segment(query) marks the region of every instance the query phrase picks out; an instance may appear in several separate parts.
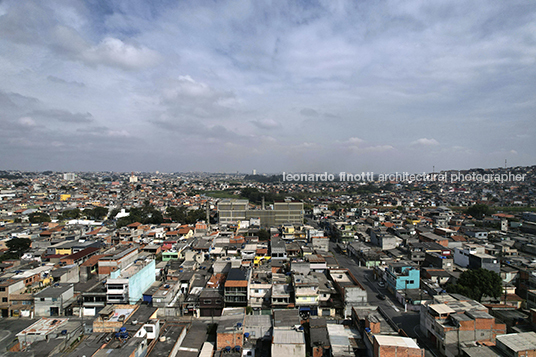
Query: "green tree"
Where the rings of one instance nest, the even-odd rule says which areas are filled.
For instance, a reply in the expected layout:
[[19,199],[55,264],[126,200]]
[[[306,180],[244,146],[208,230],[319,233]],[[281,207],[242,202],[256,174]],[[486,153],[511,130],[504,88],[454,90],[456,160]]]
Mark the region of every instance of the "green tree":
[[102,219],[106,217],[108,213],[108,209],[104,207],[96,207],[92,209],[88,209],[84,210],[84,213],[88,218],[98,220]]
[[476,204],[466,209],[465,213],[470,215],[475,218],[480,219],[487,215],[492,215],[493,211],[490,207],[484,204]]
[[455,285],[453,284],[447,286],[447,292],[452,293],[457,293],[466,296],[479,302],[482,301],[483,296],[487,296],[495,298],[499,298],[502,293],[502,280],[499,274],[489,270],[481,268],[478,269],[470,270],[463,272]]
[[259,241],[266,241],[270,240],[270,234],[267,230],[263,229],[260,229],[258,233]]
[[48,214],[41,212],[34,212],[29,214],[29,221],[32,223],[36,223],[49,222],[51,221],[50,217]]
[[6,245],[10,252],[16,253],[19,254],[24,252],[29,249],[31,245],[31,241],[30,239],[22,238],[13,238],[6,242]]
[[61,213],[58,217],[58,220],[67,220],[76,219],[80,218],[81,214],[81,211],[77,208],[74,209],[66,210]]

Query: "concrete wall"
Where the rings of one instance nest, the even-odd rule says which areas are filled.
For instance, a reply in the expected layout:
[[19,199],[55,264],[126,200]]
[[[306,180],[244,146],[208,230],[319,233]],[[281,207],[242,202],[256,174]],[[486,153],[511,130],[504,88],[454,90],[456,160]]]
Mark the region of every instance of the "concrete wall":
[[133,276],[129,278],[129,302],[134,305],[138,300],[142,299],[143,293],[156,281],[155,276],[155,260],[151,260],[143,269]]

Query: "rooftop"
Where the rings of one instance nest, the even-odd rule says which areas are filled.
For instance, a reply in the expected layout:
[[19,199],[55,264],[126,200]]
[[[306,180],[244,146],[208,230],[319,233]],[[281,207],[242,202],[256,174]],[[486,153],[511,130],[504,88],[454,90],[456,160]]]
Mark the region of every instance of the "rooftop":
[[502,335],[497,335],[496,339],[513,351],[517,353],[523,351],[532,350],[536,350],[536,332],[525,332],[523,333],[518,333]]

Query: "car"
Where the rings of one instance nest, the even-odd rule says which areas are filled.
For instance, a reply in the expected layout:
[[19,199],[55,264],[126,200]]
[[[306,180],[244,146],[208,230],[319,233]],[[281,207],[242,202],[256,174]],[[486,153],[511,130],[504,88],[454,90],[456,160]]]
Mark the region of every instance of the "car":
[[385,286],[385,282],[381,281],[380,282],[379,280],[378,285],[380,288],[384,288]]
[[385,298],[387,297],[383,294],[380,293],[376,295],[378,299],[383,300],[387,299]]

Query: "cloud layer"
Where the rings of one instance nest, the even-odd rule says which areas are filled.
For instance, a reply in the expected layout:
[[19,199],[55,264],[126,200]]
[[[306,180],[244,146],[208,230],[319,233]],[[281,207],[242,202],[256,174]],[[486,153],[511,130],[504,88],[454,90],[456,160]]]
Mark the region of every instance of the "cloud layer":
[[203,171],[249,172],[254,167],[258,172],[327,171],[413,171],[501,166],[506,158],[511,165],[533,165],[536,154],[536,107],[536,4],[532,2],[425,2],[414,0],[377,3],[348,1],[287,1],[271,4],[250,0],[227,3],[115,0],[99,3],[80,1],[6,1],[0,3],[0,131],[1,168],[30,170]]

